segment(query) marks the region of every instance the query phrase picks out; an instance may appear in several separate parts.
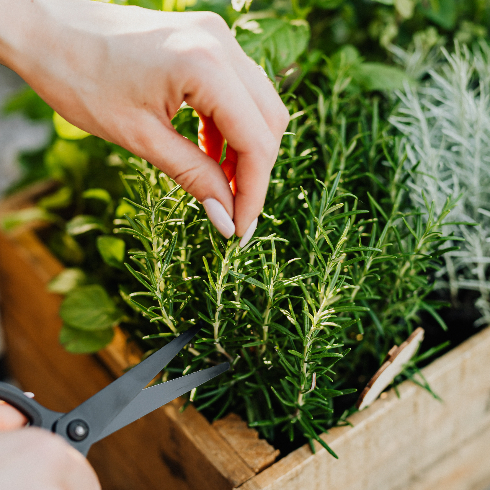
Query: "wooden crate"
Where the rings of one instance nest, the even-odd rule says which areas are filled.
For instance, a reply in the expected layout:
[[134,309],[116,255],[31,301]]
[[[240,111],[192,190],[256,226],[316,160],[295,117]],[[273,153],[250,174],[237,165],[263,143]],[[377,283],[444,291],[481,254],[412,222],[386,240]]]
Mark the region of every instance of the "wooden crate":
[[[143,490],[163,487],[175,490],[203,489],[230,490],[236,488],[243,490],[358,490],[433,490],[482,490],[490,486],[490,328],[487,328],[422,370],[433,389],[445,401],[437,402],[424,390],[407,381],[399,387],[400,399],[391,391],[367,409],[351,416],[352,427],[335,428],[323,436],[340,457],[337,461],[318,445],[314,456],[307,444],[267,468],[262,470],[275,456],[274,452],[249,434],[243,438],[218,424],[210,425],[192,406],[180,414],[180,400],[167,405],[93,446],[89,458],[100,477],[104,490]],[[112,381],[137,355],[119,331],[110,347],[97,356],[70,355],[57,343],[61,323],[57,313],[61,298],[46,291],[46,283],[63,268],[38,239],[31,228],[11,234],[0,233],[0,293],[10,369],[25,389],[34,392],[39,402],[55,410],[68,411]],[[15,206],[30,199],[18,199]],[[253,462],[254,453],[260,453]]]

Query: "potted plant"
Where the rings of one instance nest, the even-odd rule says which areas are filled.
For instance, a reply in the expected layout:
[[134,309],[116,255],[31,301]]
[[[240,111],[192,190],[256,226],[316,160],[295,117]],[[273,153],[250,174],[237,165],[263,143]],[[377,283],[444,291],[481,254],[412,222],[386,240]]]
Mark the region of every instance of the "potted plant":
[[[293,118],[272,177],[273,182],[255,240],[241,250],[233,240],[224,244],[207,222],[199,204],[151,166],[119,149],[78,133],[57,118],[58,139],[44,157],[64,185],[40,200],[37,215],[55,223],[53,229],[38,232],[56,245],[59,256],[84,263],[84,251],[88,251],[88,267],[63,271],[52,257],[39,282],[25,276],[20,284],[13,279],[11,256],[23,256],[11,243],[36,242],[38,257],[49,257],[30,232],[2,243],[2,272],[24,293],[57,276],[50,288],[66,294],[60,312],[64,321],[60,340],[72,351],[97,350],[113,338],[113,323],[119,323],[143,351],[155,348],[201,317],[207,324],[202,339],[194,343],[177,363],[163,374],[162,380],[225,358],[233,361],[232,373],[190,395],[193,403],[212,420],[233,409],[270,440],[286,448],[308,442],[266,470],[250,462],[226,427],[217,433],[191,406],[179,414],[175,404],[164,408],[162,418],[140,424],[149,433],[158,425],[173,444],[152,451],[166,462],[157,478],[170,478],[175,486],[274,488],[279,485],[322,485],[317,472],[327,471],[334,489],[336,471],[349,471],[322,450],[312,455],[321,446],[334,454],[362,430],[364,420],[371,429],[363,435],[382,444],[385,429],[399,423],[413,407],[436,401],[407,383],[400,388],[401,403],[392,395],[375,406],[346,419],[353,411],[353,395],[334,405],[332,398],[364,386],[391,347],[405,340],[424,310],[440,322],[429,295],[433,287],[430,274],[439,267],[438,258],[455,237],[443,234],[442,226],[456,199],[447,201],[439,210],[427,199],[422,206],[409,200],[407,183],[411,176],[402,152],[403,142],[383,115],[390,113],[390,99],[371,95],[373,90],[399,87],[414,80],[399,70],[362,61],[354,48],[347,47],[324,61],[310,57],[311,80],[297,98],[288,100]],[[451,375],[477,371],[488,334],[429,366],[425,381],[415,363],[404,374],[437,393]],[[96,362],[90,357],[77,357],[73,364],[65,352],[52,355],[45,346],[32,348],[38,360],[34,371],[43,372],[42,355],[65,367],[72,383],[90,377],[99,386],[107,376],[90,374]],[[123,189],[88,185],[93,172],[72,176],[82,168],[90,169],[93,161],[109,163],[104,171],[122,174]],[[198,119],[185,107],[174,119],[177,128],[195,140]],[[102,355],[111,369],[125,368],[126,341],[117,330],[115,341],[125,347]],[[35,309],[15,303],[12,288],[6,288],[7,318],[17,318],[23,310],[35,318]],[[139,485],[149,485],[152,459],[137,464],[137,455],[131,454],[132,468],[138,468]],[[397,476],[405,483],[431,459],[422,453],[410,456],[413,469]],[[128,484],[128,463],[117,479],[104,460],[107,483]],[[405,436],[418,434],[425,425],[415,418],[414,426],[404,425]],[[466,428],[477,432],[486,422],[484,411]],[[379,473],[366,471],[363,489],[379,481]],[[61,299],[51,296],[51,320],[56,316]],[[375,464],[397,467],[383,452]],[[347,421],[357,427],[332,429],[326,437],[322,432]],[[290,35],[304,36],[304,24],[294,25]],[[480,404],[485,396],[476,389],[470,395]],[[426,446],[431,452],[438,437],[427,438]],[[206,479],[199,478],[195,467],[206,468]],[[53,342],[60,324],[44,338]],[[251,32],[243,32],[245,46],[250,40]],[[463,440],[465,433],[462,429],[453,443]],[[386,75],[374,80],[373,69]],[[77,397],[85,393],[68,386]],[[285,78],[291,89],[298,82]],[[470,351],[475,363],[465,360]],[[58,382],[53,392],[63,393]],[[275,23],[262,22],[265,30]],[[341,460],[353,464],[343,453]]]

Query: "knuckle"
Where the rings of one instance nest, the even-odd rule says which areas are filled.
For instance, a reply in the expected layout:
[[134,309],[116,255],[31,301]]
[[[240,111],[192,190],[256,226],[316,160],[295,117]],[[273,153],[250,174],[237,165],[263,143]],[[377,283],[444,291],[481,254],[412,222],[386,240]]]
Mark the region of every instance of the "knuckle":
[[181,185],[184,190],[195,196],[196,194],[197,187],[199,187],[200,177],[200,169],[196,167],[190,167],[180,172],[173,176],[173,178],[177,183]]
[[256,150],[262,157],[265,161],[269,162],[272,167],[276,159],[278,151],[278,143],[277,138],[274,137],[272,133],[268,132],[262,135],[254,144]]
[[[180,73],[183,69],[187,69],[187,77],[190,78],[196,77],[200,78],[207,73],[215,73],[220,71],[226,56],[223,46],[215,37],[205,32],[193,32],[192,39],[188,38],[183,42],[179,44],[178,54],[176,61],[179,65]],[[186,63],[182,66],[182,59],[186,59]]]
[[209,12],[204,12],[200,13],[199,18],[200,16],[199,23],[204,27],[212,31],[212,32],[219,31],[217,32],[227,31],[229,32],[230,30],[225,20],[217,13],[208,11]]
[[289,112],[287,108],[283,103],[282,106],[278,112],[277,121],[277,123],[281,130],[281,136],[287,128],[289,124],[290,120],[290,116]]
[[226,56],[222,45],[215,37],[207,35],[203,35],[198,46],[194,50],[193,55],[194,53],[195,62],[202,68],[206,68],[210,70],[215,70],[222,64],[224,59]]

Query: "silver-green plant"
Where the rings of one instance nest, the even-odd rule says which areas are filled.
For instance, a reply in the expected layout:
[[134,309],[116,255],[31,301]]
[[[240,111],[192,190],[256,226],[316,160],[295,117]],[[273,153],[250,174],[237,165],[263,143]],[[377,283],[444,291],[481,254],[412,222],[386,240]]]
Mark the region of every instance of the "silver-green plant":
[[[475,324],[481,325],[490,323],[490,79],[490,49],[487,44],[481,43],[472,49],[456,43],[454,53],[450,54],[446,49],[440,48],[445,60],[434,69],[428,71],[429,79],[417,88],[407,87],[403,93],[398,93],[400,103],[397,113],[389,120],[405,136],[402,150],[407,156],[407,164],[411,170],[412,180],[409,184],[412,188],[411,197],[415,203],[422,204],[422,194],[433,200],[438,211],[442,209],[449,197],[461,196],[446,224],[447,231],[464,240],[458,244],[460,248],[445,254],[445,267],[438,272],[438,287],[449,287],[452,299],[456,302],[459,290],[473,290],[479,293],[476,305],[482,316]],[[410,66],[410,56],[403,60]],[[418,56],[420,52],[414,51],[412,56]],[[467,226],[471,221],[477,226]]]

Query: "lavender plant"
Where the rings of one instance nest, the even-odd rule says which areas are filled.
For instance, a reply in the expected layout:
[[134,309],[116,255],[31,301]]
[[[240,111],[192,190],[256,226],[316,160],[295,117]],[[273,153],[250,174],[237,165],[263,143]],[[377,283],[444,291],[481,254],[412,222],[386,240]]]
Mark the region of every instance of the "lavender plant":
[[[481,43],[470,50],[467,46],[456,44],[454,53],[450,54],[443,48],[439,48],[445,60],[435,69],[429,70],[429,80],[417,89],[409,88],[399,94],[400,104],[398,111],[390,120],[404,137],[402,149],[407,155],[406,165],[411,172],[411,197],[414,203],[421,203],[424,194],[434,201],[436,210],[441,210],[449,197],[460,196],[449,221],[444,223],[450,233],[463,240],[460,244],[460,249],[451,251],[445,255],[445,265],[437,274],[438,279],[437,288],[449,288],[453,303],[457,304],[459,290],[470,290],[478,292],[476,304],[482,316],[475,325],[489,324],[490,318],[490,98],[490,50],[487,44]],[[477,224],[470,227],[468,223]]]

